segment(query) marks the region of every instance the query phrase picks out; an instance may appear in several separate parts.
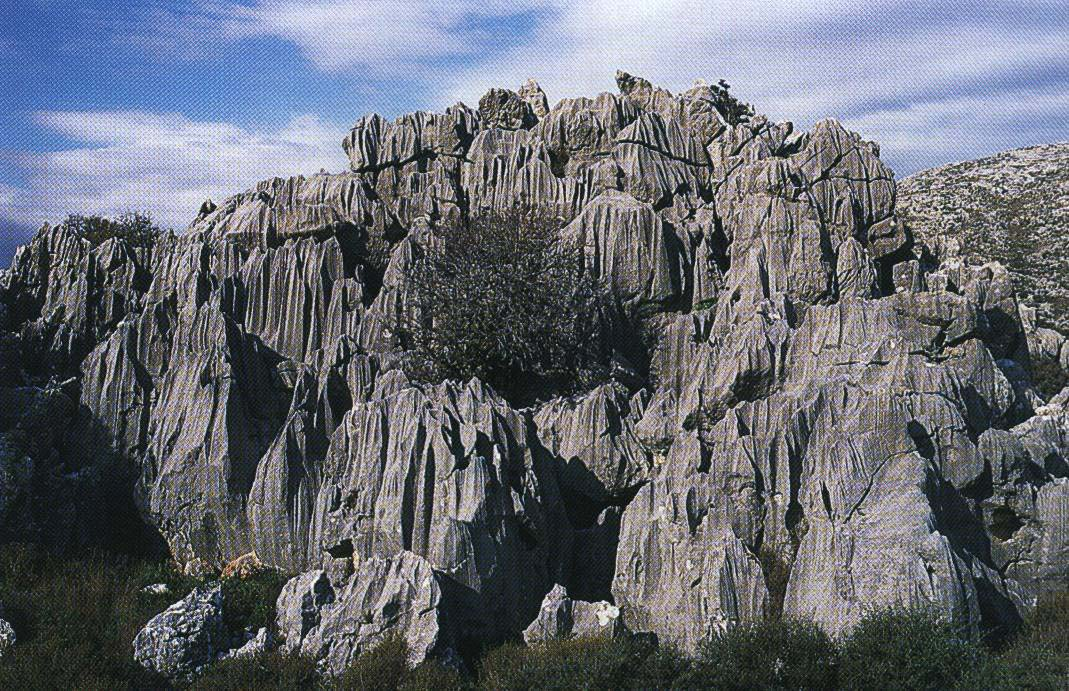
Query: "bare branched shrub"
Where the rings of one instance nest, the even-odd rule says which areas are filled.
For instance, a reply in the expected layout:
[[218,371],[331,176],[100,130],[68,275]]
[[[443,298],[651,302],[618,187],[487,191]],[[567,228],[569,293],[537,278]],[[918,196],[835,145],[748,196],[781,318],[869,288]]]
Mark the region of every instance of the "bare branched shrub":
[[585,268],[581,247],[561,237],[562,221],[530,211],[516,210],[486,215],[436,228],[424,253],[415,261],[411,317],[402,330],[402,342],[410,351],[407,374],[415,379],[428,382],[478,377],[512,400],[528,401],[553,393],[569,393],[586,388],[605,376],[604,293],[599,281]]

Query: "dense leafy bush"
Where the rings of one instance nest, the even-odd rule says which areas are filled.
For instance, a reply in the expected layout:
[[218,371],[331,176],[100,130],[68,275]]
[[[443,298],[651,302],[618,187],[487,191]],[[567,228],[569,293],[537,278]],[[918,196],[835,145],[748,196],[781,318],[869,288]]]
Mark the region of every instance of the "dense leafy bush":
[[112,238],[123,240],[132,246],[150,248],[154,245],[160,234],[160,230],[149,214],[138,212],[128,212],[114,219],[94,215],[86,216],[73,214],[68,216],[64,223],[65,227],[77,233],[95,247]]
[[814,624],[800,621],[767,621],[740,625],[719,634],[703,645],[694,668],[677,682],[685,688],[812,690],[836,688],[836,647],[826,633]]
[[287,579],[278,571],[271,569],[263,569],[250,576],[243,578],[227,578],[222,581],[222,588],[224,604],[224,622],[230,633],[241,633],[248,628],[254,632],[265,627],[273,630],[276,626],[276,606],[277,600]]
[[1033,358],[1031,365],[1031,378],[1034,386],[1045,399],[1049,400],[1063,390],[1069,383],[1069,377],[1057,362],[1044,358]]
[[960,632],[955,626],[923,611],[885,610],[866,617],[843,642],[840,657],[840,685],[847,689],[951,689],[982,660],[982,651],[979,645]]
[[603,304],[601,287],[585,267],[582,249],[560,237],[562,221],[519,210],[506,213],[488,215],[436,228],[413,269],[412,317],[402,329],[402,343],[411,350],[407,373],[419,381],[466,380],[476,376],[510,399],[532,399],[549,392],[570,392],[590,385],[604,373]]

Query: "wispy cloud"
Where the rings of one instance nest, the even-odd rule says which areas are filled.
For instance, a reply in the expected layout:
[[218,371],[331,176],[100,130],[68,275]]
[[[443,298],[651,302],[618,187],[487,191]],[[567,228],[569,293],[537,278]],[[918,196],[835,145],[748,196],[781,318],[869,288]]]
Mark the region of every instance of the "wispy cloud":
[[[777,119],[792,119],[804,126],[830,115],[867,127],[866,137],[886,140],[889,157],[902,166],[921,159],[919,152],[896,145],[912,114],[917,128],[924,126],[923,113],[981,102],[1011,115],[1022,90],[1069,84],[1065,47],[1069,42],[1069,9],[1062,0],[964,0],[941,4],[911,0],[877,0],[862,4],[845,0],[520,0],[457,0],[435,4],[414,0],[263,0],[241,5],[217,0],[201,9],[212,16],[213,41],[238,41],[251,37],[273,37],[296,45],[320,70],[364,72],[410,81],[429,106],[442,108],[460,99],[471,104],[490,86],[517,85],[530,76],[540,79],[553,99],[610,89],[617,67],[640,74],[674,90],[686,88],[694,78],[727,78],[743,96]],[[1030,118],[1005,122],[1015,130],[987,139],[995,147],[1042,135],[1050,128]],[[969,136],[970,112],[958,110],[959,126],[942,128],[951,143]],[[954,157],[953,146],[943,143],[938,149]]]
[[256,131],[218,122],[198,122],[176,114],[121,111],[115,112],[43,112],[36,115],[38,124],[80,144],[73,148],[21,157],[27,180],[25,187],[0,186],[0,217],[30,225],[59,220],[72,212],[112,215],[133,209],[150,211],[164,225],[182,229],[195,215],[200,203],[207,198],[221,199],[269,177],[343,169],[346,163],[340,147],[343,129],[312,116],[297,117],[277,131]]
[[[552,100],[615,88],[612,75],[619,67],[679,92],[697,78],[730,80],[739,95],[773,117],[806,125],[831,115],[883,145],[884,156],[902,175],[927,166],[1038,142],[1069,139],[1069,8],[1063,0],[960,0],[942,4],[912,0],[826,0],[453,0],[441,3],[406,0],[201,0],[186,4],[157,0],[133,11],[95,10],[101,34],[132,43],[161,60],[159,69],[183,69],[172,59],[205,60],[202,69],[233,69],[221,56],[262,42],[242,69],[275,70],[280,45],[305,58],[307,86],[313,91],[340,74],[373,90],[419,94],[409,102],[440,109],[460,99],[473,105],[490,86],[516,86],[529,77],[539,78]],[[132,207],[147,208],[169,225],[183,227],[205,197],[221,198],[266,177],[345,167],[339,143],[344,128],[309,115],[280,127],[264,128],[126,108],[107,112],[41,112],[35,124],[76,143],[56,152],[24,153],[14,164],[24,185],[0,187],[0,217],[29,223],[58,219],[70,212],[115,213]],[[260,110],[272,100],[270,89],[255,92]],[[213,113],[207,99],[189,108]]]
[[[450,60],[477,59],[522,39],[522,32],[534,21],[547,19],[558,8],[559,0],[454,0],[431,3],[421,0],[257,0],[251,3],[220,0],[200,0],[188,6],[154,5],[142,12],[137,31],[123,32],[130,38],[159,53],[182,53],[195,58],[220,45],[252,38],[277,38],[294,44],[319,69],[330,72],[357,70],[380,75],[417,77],[413,70],[443,68]],[[501,28],[518,30],[503,41]]]

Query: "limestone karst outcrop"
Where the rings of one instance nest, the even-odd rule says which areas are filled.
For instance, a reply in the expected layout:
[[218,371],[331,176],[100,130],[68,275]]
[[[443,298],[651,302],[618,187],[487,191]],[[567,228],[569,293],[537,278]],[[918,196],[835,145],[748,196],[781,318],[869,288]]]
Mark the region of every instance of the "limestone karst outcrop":
[[[544,597],[560,585],[581,601],[605,601],[626,628],[692,648],[718,628],[780,612],[812,618],[835,633],[850,628],[870,609],[895,604],[926,606],[977,631],[1012,626],[1041,593],[1069,584],[1069,406],[1064,395],[1046,402],[1029,380],[1029,350],[1042,340],[1000,264],[932,261],[900,217],[894,176],[874,145],[829,119],[805,133],[759,116],[728,123],[707,86],[677,95],[622,73],[619,92],[550,104],[537,84],[491,91],[473,108],[359,120],[344,141],[350,171],[267,181],[218,205],[206,204],[185,233],[164,235],[152,248],[131,248],[118,239],[94,246],[62,225],[43,228],[2,278],[0,362],[0,497],[0,527],[91,538],[70,527],[73,516],[37,510],[32,499],[51,476],[68,495],[97,477],[113,478],[180,563],[220,566],[247,553],[292,575],[278,607],[284,643],[336,669],[389,631],[400,630],[418,658],[518,635],[543,616]],[[412,260],[436,225],[518,203],[561,217],[632,328],[652,334],[649,364],[586,393],[518,409],[480,381],[416,385],[401,372],[394,328],[408,307]]]

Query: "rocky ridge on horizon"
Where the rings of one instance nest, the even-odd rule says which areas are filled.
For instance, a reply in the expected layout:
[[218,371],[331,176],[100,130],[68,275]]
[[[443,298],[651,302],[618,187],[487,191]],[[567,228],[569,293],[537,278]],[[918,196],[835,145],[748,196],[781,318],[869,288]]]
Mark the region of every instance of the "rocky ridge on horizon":
[[1038,326],[1069,333],[1069,238],[1063,230],[1069,226],[1069,141],[1010,150],[976,160],[948,164],[910,175],[899,183],[900,212],[914,234],[929,247],[936,262],[956,258],[973,262],[1000,261],[1009,271],[1020,299],[1037,310]]
[[[247,554],[296,576],[279,599],[286,643],[337,667],[395,629],[428,656],[520,635],[540,618],[546,594],[567,591],[569,613],[598,600],[618,610],[622,625],[692,649],[718,628],[775,614],[811,618],[834,633],[849,629],[870,609],[897,604],[931,607],[968,630],[1006,630],[1044,593],[1069,584],[1069,393],[1044,402],[1028,378],[1036,325],[1022,317],[1011,274],[1001,264],[933,260],[913,243],[924,204],[913,194],[906,224],[893,173],[879,160],[879,148],[830,119],[803,133],[760,116],[728,124],[707,85],[676,95],[621,72],[618,92],[550,104],[536,83],[488,92],[475,110],[460,103],[444,113],[360,118],[343,143],[352,168],[342,173],[268,180],[217,205],[206,203],[185,234],[163,236],[151,250],[111,240],[94,247],[62,226],[46,227],[18,253],[0,288],[0,535],[90,543],[135,507],[186,569],[214,569]],[[435,225],[521,203],[563,217],[623,314],[654,332],[657,344],[631,375],[577,396],[517,409],[479,380],[419,387],[401,372],[395,328],[407,308],[408,270]]]

